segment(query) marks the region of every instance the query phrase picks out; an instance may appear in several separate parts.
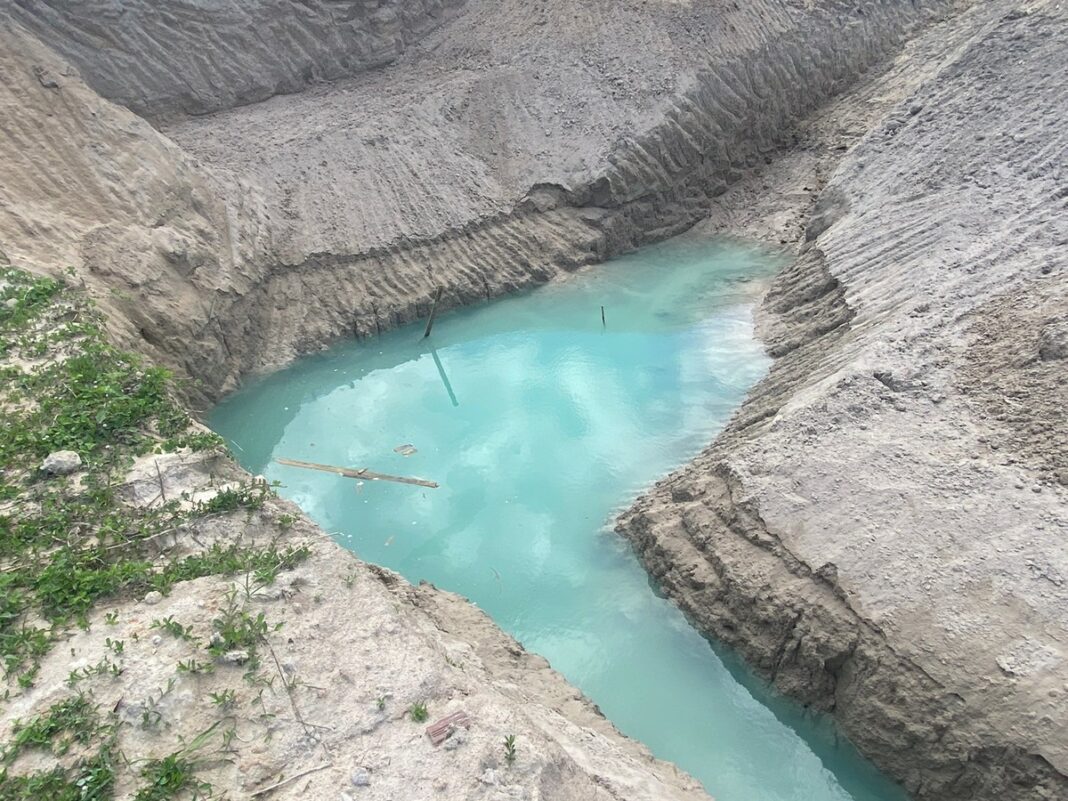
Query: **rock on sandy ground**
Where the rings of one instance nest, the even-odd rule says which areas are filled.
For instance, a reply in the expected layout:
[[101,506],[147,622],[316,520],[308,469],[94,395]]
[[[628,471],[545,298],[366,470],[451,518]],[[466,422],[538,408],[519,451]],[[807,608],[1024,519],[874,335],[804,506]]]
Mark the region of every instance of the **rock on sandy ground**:
[[735,645],[786,691],[833,712],[860,747],[922,799],[1058,799],[1068,797],[1068,492],[1063,478],[1068,456],[1068,368],[1057,344],[1068,302],[1068,218],[1065,214],[1068,14],[1058,3],[990,4],[939,28],[911,48],[924,54],[922,75],[891,72],[873,90],[901,99],[844,159],[815,203],[799,262],[779,278],[764,303],[766,337],[777,362],[718,444],[638,502],[619,522],[653,572],[705,629]]

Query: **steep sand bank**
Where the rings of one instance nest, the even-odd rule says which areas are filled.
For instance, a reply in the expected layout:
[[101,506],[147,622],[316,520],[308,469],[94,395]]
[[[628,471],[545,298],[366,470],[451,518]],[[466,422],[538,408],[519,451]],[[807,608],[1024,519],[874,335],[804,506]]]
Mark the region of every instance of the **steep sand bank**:
[[[1063,77],[1066,18],[1057,4],[1034,4],[1026,11],[989,3],[912,44],[907,69],[892,71],[872,88],[900,100],[845,158],[818,197],[796,265],[779,276],[764,302],[766,340],[777,361],[720,440],[699,459],[657,486],[620,519],[619,530],[634,543],[647,566],[702,629],[733,645],[783,690],[834,714],[853,740],[921,799],[1048,799],[1068,797],[1068,703],[1065,684],[1068,631],[1065,409],[1064,315],[1068,305],[1064,172],[1068,164]],[[775,208],[765,205],[747,225],[774,222]]]
[[[444,286],[446,305],[470,302],[542,282],[555,274],[684,229],[702,216],[712,198],[747,171],[765,162],[795,120],[896,47],[912,27],[928,21],[950,5],[933,1],[905,5],[887,0],[795,4],[779,0],[747,4],[593,3],[579,11],[563,0],[536,6],[516,2],[470,2],[386,69],[164,127],[167,137],[91,92],[62,63],[20,37],[4,49],[32,56],[5,66],[5,105],[55,116],[43,137],[35,114],[11,115],[19,152],[12,154],[1,226],[14,258],[42,265],[73,261],[126,325],[121,337],[194,377],[205,400],[232,389],[243,374],[281,364],[338,336],[366,336],[425,315],[436,286]],[[36,29],[61,40],[84,38],[83,19],[32,10]],[[66,45],[85,75],[113,74],[114,51]],[[183,63],[186,37],[158,38],[162,64]],[[138,82],[138,92],[170,93],[186,72],[176,67],[170,77]],[[197,62],[213,83],[225,83],[230,65]]]

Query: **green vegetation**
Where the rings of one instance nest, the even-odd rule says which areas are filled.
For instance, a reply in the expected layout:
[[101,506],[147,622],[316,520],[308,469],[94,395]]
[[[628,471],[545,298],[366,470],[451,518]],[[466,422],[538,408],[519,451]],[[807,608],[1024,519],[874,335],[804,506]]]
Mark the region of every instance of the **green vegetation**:
[[13,726],[14,740],[3,750],[3,761],[9,763],[25,748],[36,748],[50,747],[55,755],[65,754],[74,743],[87,744],[97,733],[100,725],[96,708],[84,695],[77,695],[53,705],[45,714],[26,723],[17,720]]
[[192,626],[186,626],[175,620],[172,615],[162,619],[154,619],[150,625],[150,629],[159,629],[167,632],[177,639],[186,641],[196,643],[196,638],[192,632]]
[[203,748],[219,724],[216,723],[206,731],[197,736],[189,745],[161,759],[147,761],[140,772],[146,783],[134,796],[134,801],[167,801],[181,797],[202,798],[211,794],[213,788],[210,784],[197,779],[195,772],[197,768],[196,752]]
[[57,757],[66,754],[73,745],[87,746],[95,739],[102,739],[95,756],[79,760],[68,770],[59,767],[25,776],[9,776],[6,767],[0,771],[0,798],[13,801],[38,801],[43,798],[65,801],[104,801],[111,798],[114,781],[113,754],[115,725],[101,721],[96,707],[84,695],[76,695],[55,704],[43,715],[26,722],[16,721],[13,729],[14,739],[3,748],[3,762],[8,765],[26,748],[49,748]]
[[[167,557],[159,541],[206,517],[253,513],[273,497],[273,489],[262,481],[227,487],[198,505],[163,495],[146,507],[125,504],[118,493],[136,456],[180,449],[224,451],[223,439],[194,425],[177,400],[171,375],[108,343],[102,318],[81,293],[54,279],[36,278],[16,270],[0,269],[0,405],[5,419],[0,431],[0,669],[23,688],[32,685],[43,657],[74,626],[87,627],[91,610],[100,601],[137,597],[154,590],[167,595],[177,583],[212,575],[243,575],[247,596],[308,556],[309,548],[278,545],[255,547],[217,543],[179,558]],[[117,717],[100,711],[89,693],[80,690],[32,719],[15,722],[9,741],[0,745],[0,798],[4,801],[112,801],[118,768],[133,764],[116,749]],[[218,724],[178,751],[137,765],[141,783],[134,801],[206,797],[213,789],[196,776],[199,752]],[[238,604],[235,589],[214,628],[208,650],[214,657],[232,650],[248,650],[253,662],[270,629],[262,613],[254,614]],[[96,664],[71,671],[66,684],[73,689],[94,677],[122,675],[125,656],[139,636],[134,632],[124,639],[104,637],[105,653]],[[19,776],[8,774],[21,753],[41,748],[62,759],[57,767]],[[74,476],[51,475],[40,469],[42,459],[58,449],[77,452],[82,465]],[[178,677],[143,703],[141,728],[158,731],[162,725],[161,702]],[[167,617],[152,622],[152,627],[200,648],[192,627]],[[177,663],[178,672],[202,675],[215,667],[191,657]],[[214,704],[223,714],[233,708],[237,695],[229,689],[211,695]],[[113,610],[103,616],[106,626],[117,626],[120,614]],[[223,750],[230,747],[237,730],[223,734]],[[278,529],[288,529],[295,520],[285,514]]]
[[513,734],[509,734],[504,739],[504,754],[506,762],[510,765],[510,764],[514,763],[516,756],[516,736]]
[[213,704],[217,707],[225,711],[230,709],[236,704],[236,692],[232,689],[227,689],[220,693],[213,692],[209,694]]
[[0,797],[6,801],[85,801],[107,801],[113,797],[115,776],[112,751],[110,745],[104,745],[93,758],[80,761],[68,771],[58,767],[50,771],[40,771],[27,776],[10,776],[6,770],[0,771]]
[[194,799],[211,792],[212,787],[209,783],[198,780],[195,775],[196,765],[192,760],[181,756],[179,752],[168,756],[163,759],[150,761],[142,771],[142,776],[149,783],[134,795],[134,801],[169,801],[189,791]]
[[[99,600],[158,591],[166,594],[176,583],[215,574],[252,573],[258,583],[270,583],[279,572],[307,557],[307,548],[245,548],[220,545],[173,562],[157,559],[153,541],[174,531],[183,519],[258,509],[273,493],[262,481],[227,489],[188,512],[177,499],[163,500],[147,509],[127,506],[116,496],[123,476],[136,455],[179,448],[222,449],[219,436],[196,429],[175,399],[170,374],[108,344],[100,315],[81,294],[52,279],[33,277],[15,269],[0,270],[0,393],[6,423],[0,430],[0,658],[5,675],[15,675],[24,687],[32,683],[40,660],[56,637],[72,624],[86,626],[88,612]],[[37,470],[43,457],[56,450],[76,451],[84,464],[78,481],[44,475]],[[112,649],[121,655],[121,642]]]
[[[258,652],[259,646],[265,642],[270,629],[263,612],[259,612],[254,616],[238,603],[236,589],[227,594],[227,604],[221,616],[212,620],[213,634],[207,650],[212,656],[218,658],[229,652],[244,651],[248,654],[249,670],[255,670],[259,663]],[[282,624],[275,625],[274,630],[280,629]]]
[[412,704],[408,710],[411,719],[415,722],[420,723],[425,722],[428,718],[428,709],[425,703],[421,701]]
[[214,665],[210,663],[198,662],[195,658],[191,658],[177,663],[177,669],[179,673],[200,674],[204,674],[214,672]]

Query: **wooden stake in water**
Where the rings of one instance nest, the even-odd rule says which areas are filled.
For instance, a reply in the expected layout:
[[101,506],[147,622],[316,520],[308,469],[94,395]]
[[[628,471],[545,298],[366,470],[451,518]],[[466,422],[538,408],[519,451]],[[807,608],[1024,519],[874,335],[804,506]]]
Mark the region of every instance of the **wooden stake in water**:
[[602,326],[606,328],[605,309],[605,308],[602,304],[601,309]]
[[439,286],[437,289],[424,334],[424,339],[430,336],[438,304],[442,295],[443,287]]

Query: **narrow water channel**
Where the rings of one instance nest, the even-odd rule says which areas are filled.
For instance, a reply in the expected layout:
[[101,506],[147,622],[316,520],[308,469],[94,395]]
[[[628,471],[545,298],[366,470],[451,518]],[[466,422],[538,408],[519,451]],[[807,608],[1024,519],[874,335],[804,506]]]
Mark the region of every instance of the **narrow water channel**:
[[[765,253],[728,243],[678,240],[621,258],[532,292],[440,316],[428,341],[419,323],[368,341],[346,344],[251,384],[215,409],[210,424],[228,440],[246,468],[282,482],[281,490],[359,557],[468,596],[529,649],[541,654],[594,701],[617,727],[697,777],[718,801],[902,801],[906,797],[837,736],[830,724],[777,697],[732,658],[697,634],[671,603],[658,596],[629,548],[610,530],[614,514],[643,488],[696,454],[719,430],[769,364],[753,334],[752,315],[759,284],[776,266]],[[441,489],[347,479],[272,463],[277,456],[434,479]]]

